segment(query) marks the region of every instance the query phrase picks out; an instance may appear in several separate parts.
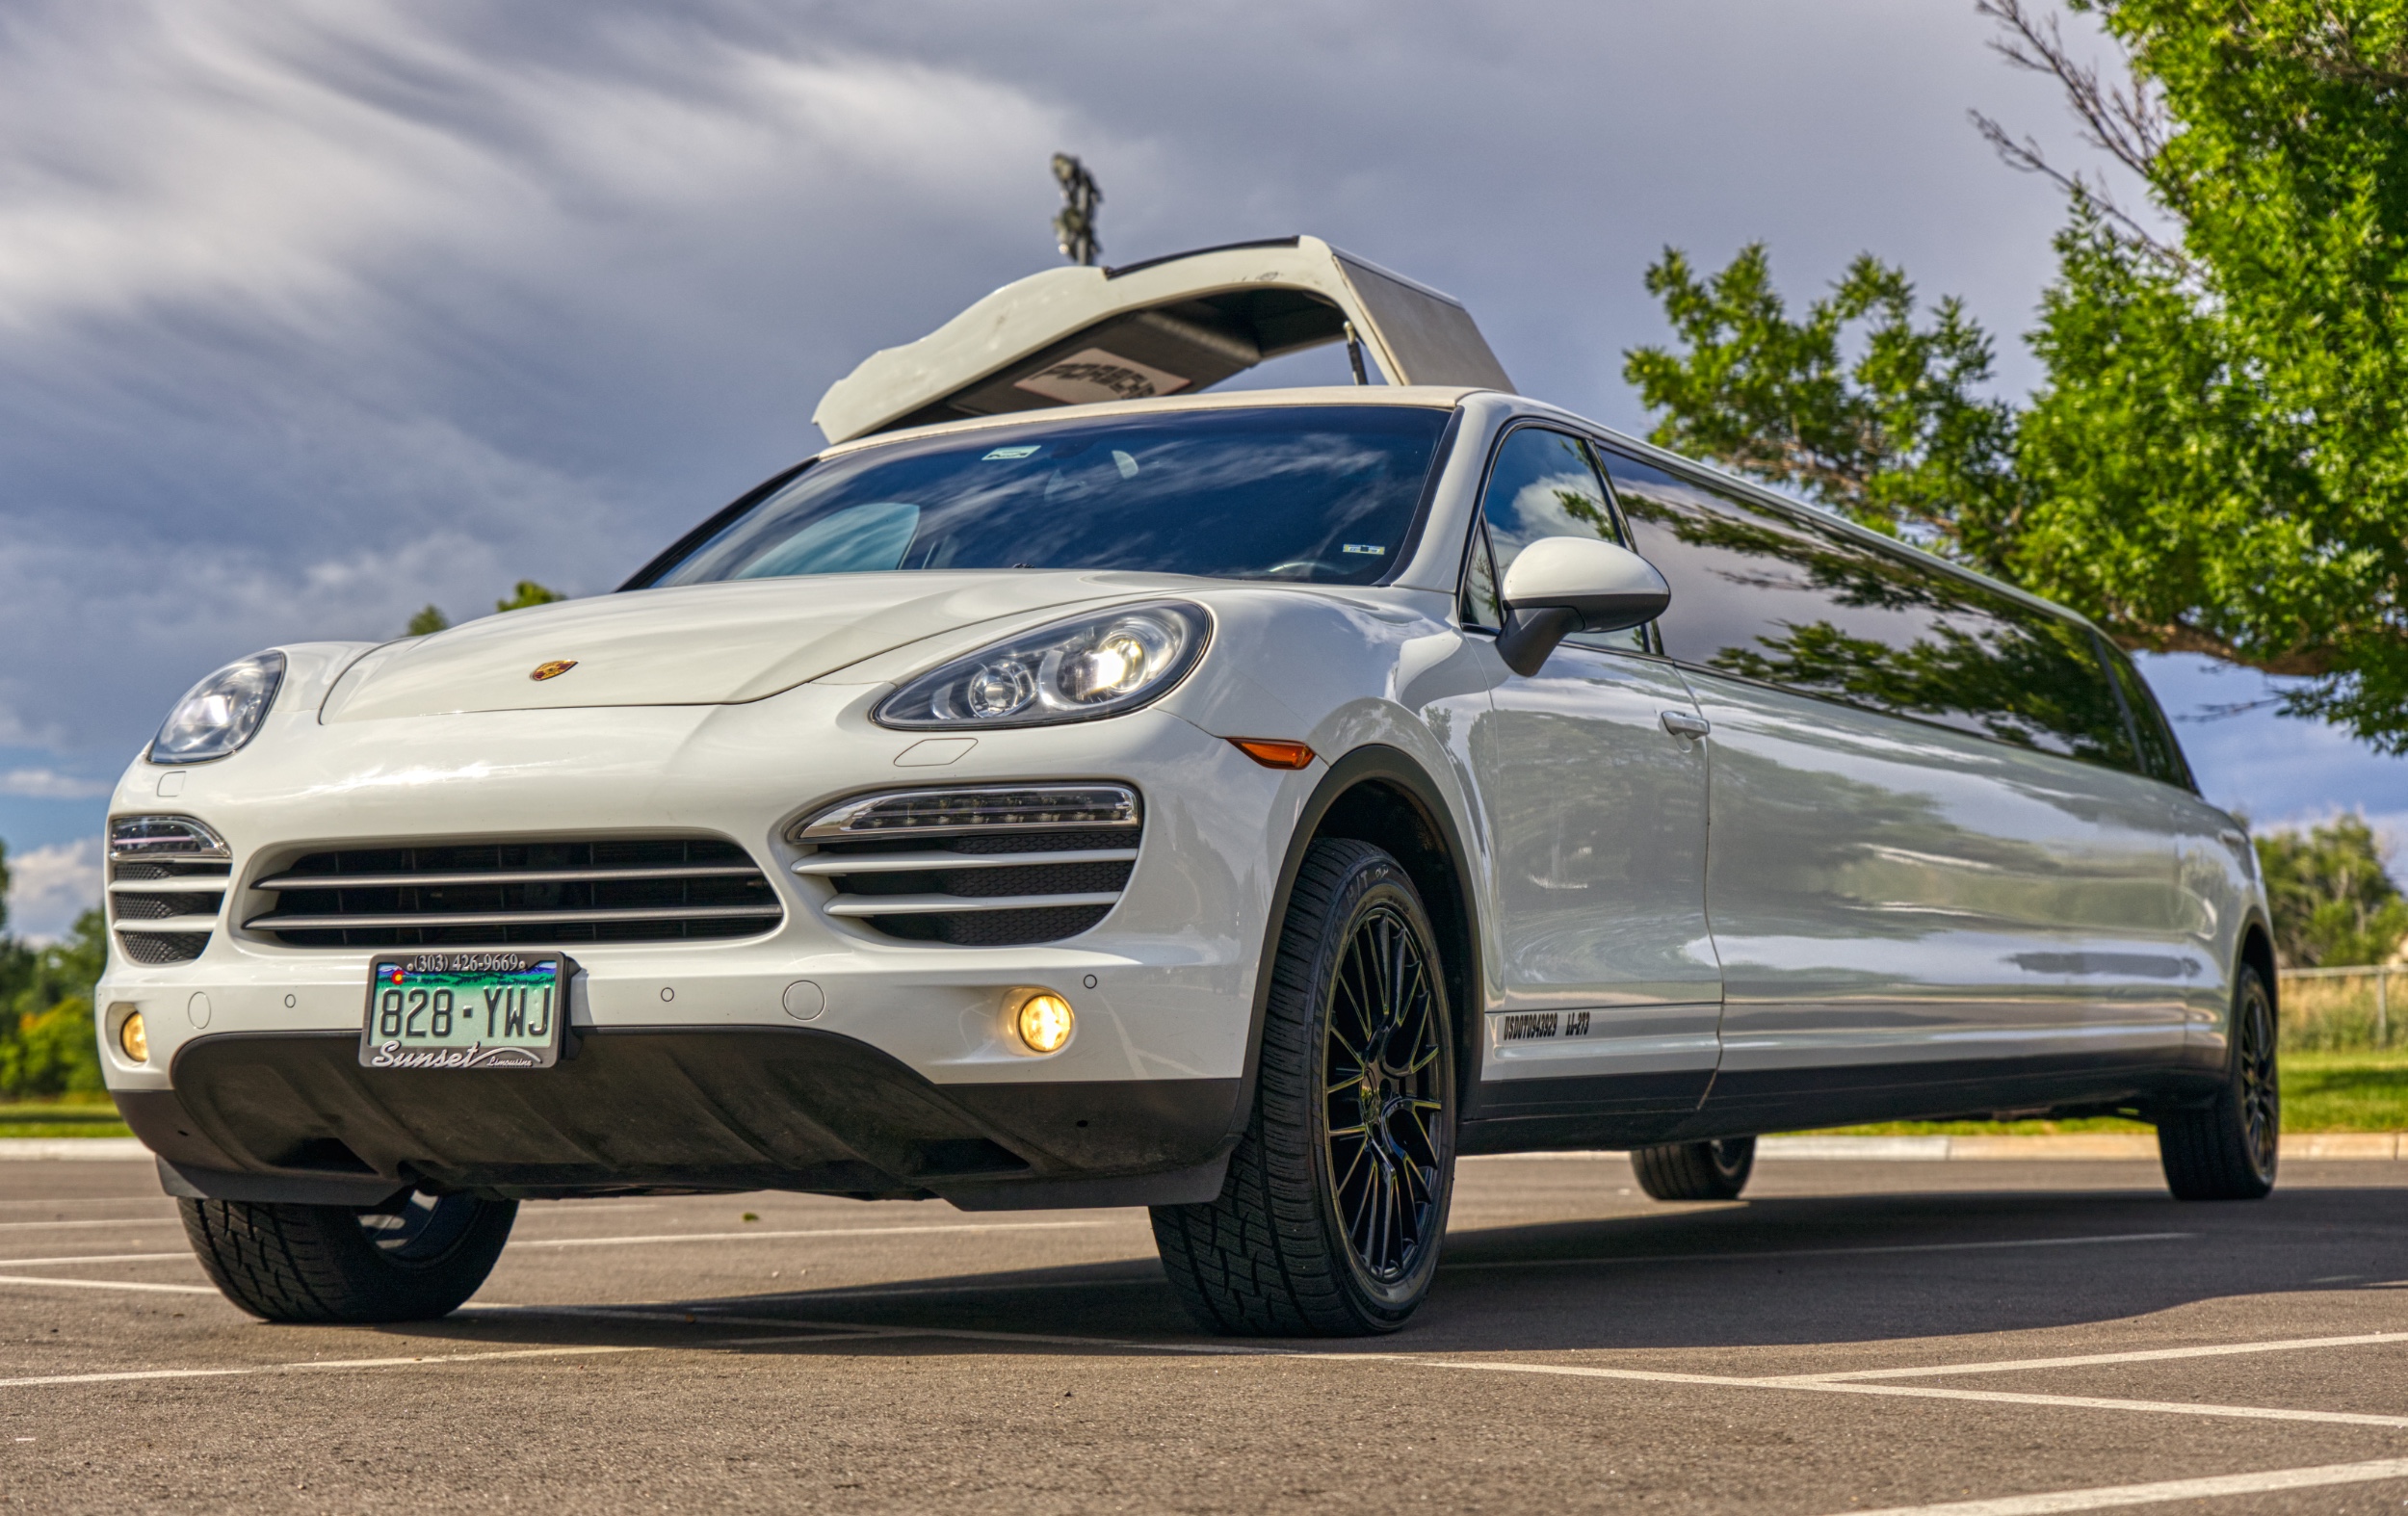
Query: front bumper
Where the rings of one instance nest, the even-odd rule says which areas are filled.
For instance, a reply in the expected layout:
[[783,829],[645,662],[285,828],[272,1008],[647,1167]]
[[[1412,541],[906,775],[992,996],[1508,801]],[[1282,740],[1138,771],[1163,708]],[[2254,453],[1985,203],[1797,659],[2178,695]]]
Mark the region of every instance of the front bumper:
[[575,1056],[549,1069],[502,1071],[373,1070],[359,1066],[355,1032],[219,1034],[189,1040],[175,1058],[172,1088],[116,1094],[129,1126],[160,1156],[170,1190],[214,1198],[371,1205],[406,1187],[519,1198],[672,1190],[784,1189],[878,1198],[940,1196],[967,1209],[1186,1203],[1217,1195],[1237,1127],[1238,1079],[990,1083],[940,1086],[855,1039],[807,1029],[653,1028],[589,1032],[575,1040]]
[[[372,1187],[379,1179],[531,1195],[675,1187],[939,1194],[965,1204],[1043,1204],[1053,1186],[1083,1184],[1093,1204],[1122,1204],[1216,1183],[1246,1055],[1260,951],[1282,849],[1317,774],[1269,771],[1182,719],[1155,709],[1108,721],[983,734],[970,754],[937,769],[910,766],[917,734],[887,733],[865,719],[877,687],[806,687],[746,706],[544,711],[332,724],[287,713],[233,759],[180,773],[172,801],[158,793],[167,772],[138,762],[118,790],[113,814],[174,810],[209,823],[234,850],[232,884],[207,948],[191,963],[145,967],[115,954],[98,992],[104,1073],[132,1125],[201,1192],[246,1199],[210,1175]],[[303,849],[479,838],[712,834],[740,843],[767,873],[787,913],[774,931],[729,941],[569,945],[580,966],[570,1015],[585,1056],[533,1082],[408,1070],[377,1079],[354,1065],[370,952],[292,947],[241,925],[275,902],[250,884]],[[1071,779],[1133,783],[1147,807],[1139,856],[1118,903],[1096,928],[1057,943],[978,948],[896,940],[828,915],[782,831],[797,817],[871,790]],[[1078,1012],[1078,1034],[1058,1055],[1034,1057],[1009,1033],[1011,1008],[1035,989],[1063,995]],[[144,1012],[151,1058],[133,1063],[116,1046],[116,1029],[132,1010]],[[1121,1181],[1185,1174],[1179,1185],[1121,1192]],[[968,1152],[988,1167],[952,1168]]]

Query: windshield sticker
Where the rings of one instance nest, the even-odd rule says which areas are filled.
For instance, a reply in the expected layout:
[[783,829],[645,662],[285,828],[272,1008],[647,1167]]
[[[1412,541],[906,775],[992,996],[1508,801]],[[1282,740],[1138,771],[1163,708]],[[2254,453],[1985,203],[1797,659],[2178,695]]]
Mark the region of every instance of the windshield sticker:
[[1099,348],[1089,347],[1014,382],[1014,387],[1067,405],[1140,399],[1168,394],[1187,387],[1190,381],[1186,378],[1127,359]]
[[982,456],[982,460],[1009,460],[1026,458],[1038,452],[1041,444],[1001,446],[994,448]]
[[1342,546],[1344,554],[1374,556],[1384,556],[1387,550],[1384,545],[1373,544],[1347,543]]

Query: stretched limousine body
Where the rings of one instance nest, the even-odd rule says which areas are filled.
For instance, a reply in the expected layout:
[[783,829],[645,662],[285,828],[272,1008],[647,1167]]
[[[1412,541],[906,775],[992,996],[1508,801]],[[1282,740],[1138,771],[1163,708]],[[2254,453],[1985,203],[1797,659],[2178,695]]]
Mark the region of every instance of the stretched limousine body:
[[[1457,1154],[1621,1147],[1660,1196],[1737,1194],[1757,1133],[1892,1118],[2122,1112],[2157,1123],[2173,1189],[2194,1199],[2264,1194],[2275,1169],[2272,956],[2252,851],[2238,823],[2198,797],[2171,731],[2131,663],[2079,616],[1518,394],[1459,305],[1308,238],[1113,270],[1060,269],[1000,291],[925,340],[874,356],[820,407],[832,446],[710,518],[612,594],[522,611],[399,643],[292,643],[221,669],[184,700],[112,799],[109,970],[97,996],[108,1082],[227,1294],[272,1319],[365,1320],[441,1314],[475,1291],[529,1198],[771,1188],[992,1208],[1147,1205],[1181,1298],[1219,1331],[1363,1333],[1400,1325],[1432,1278]],[[1358,340],[1388,385],[1198,394],[1267,355]]]

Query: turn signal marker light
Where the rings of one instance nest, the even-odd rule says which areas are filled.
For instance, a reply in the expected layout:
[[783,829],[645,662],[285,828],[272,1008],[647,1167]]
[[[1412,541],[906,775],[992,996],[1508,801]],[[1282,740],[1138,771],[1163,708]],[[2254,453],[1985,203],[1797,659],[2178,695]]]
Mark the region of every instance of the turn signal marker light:
[[118,1030],[118,1041],[125,1057],[137,1063],[146,1062],[148,1054],[146,1031],[143,1014],[139,1010],[128,1014]]
[[1316,755],[1309,745],[1301,742],[1284,740],[1231,738],[1227,740],[1259,764],[1269,768],[1280,770],[1302,770],[1312,763]]
[[1023,1043],[1034,1052],[1047,1055],[1058,1051],[1070,1040],[1075,1021],[1074,1011],[1065,999],[1056,994],[1041,993],[1033,996],[1021,1005],[1016,1019],[1016,1029]]

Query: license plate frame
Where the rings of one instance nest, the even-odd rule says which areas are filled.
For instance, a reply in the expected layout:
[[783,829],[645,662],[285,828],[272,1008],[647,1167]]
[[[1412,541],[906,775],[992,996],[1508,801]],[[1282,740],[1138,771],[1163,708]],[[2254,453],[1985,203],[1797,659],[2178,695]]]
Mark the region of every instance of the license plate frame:
[[541,949],[465,948],[383,950],[372,956],[358,1056],[360,1066],[378,1070],[538,1069],[556,1066],[562,1055],[577,966],[564,953]]

